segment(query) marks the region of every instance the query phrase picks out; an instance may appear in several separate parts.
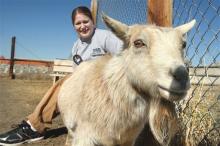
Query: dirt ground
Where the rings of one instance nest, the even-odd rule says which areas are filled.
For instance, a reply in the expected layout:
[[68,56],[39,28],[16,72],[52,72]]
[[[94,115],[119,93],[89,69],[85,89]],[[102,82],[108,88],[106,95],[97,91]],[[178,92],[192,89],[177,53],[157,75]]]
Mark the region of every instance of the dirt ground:
[[[0,78],[0,134],[12,129],[11,126],[19,123],[34,110],[34,109],[43,96],[52,84],[52,81],[38,80],[19,80],[17,79],[13,80],[2,78]],[[65,141],[66,133],[66,129],[63,124],[60,116],[54,119],[51,129],[46,133],[45,139],[32,143],[23,144],[23,146],[60,146],[64,145]],[[158,145],[153,139],[152,135],[146,132],[149,131],[149,127],[146,127],[145,132],[143,131],[135,145],[147,146],[148,145],[154,146]],[[148,136],[151,140],[145,140]]]
[[[20,80],[18,79],[12,80],[4,78],[0,78],[0,133],[6,132],[6,131],[10,130],[12,125],[20,123],[27,116],[32,112],[38,103],[49,88],[52,84],[52,81],[48,80]],[[61,146],[65,144],[66,131],[65,127],[64,127],[61,119],[59,115],[55,120],[54,118],[53,124],[51,128],[47,133],[45,139],[44,139],[40,141],[29,144],[22,144],[25,146]],[[149,141],[150,140],[146,140],[147,137],[152,137],[152,135],[147,135],[146,136],[147,132],[143,133],[139,138],[139,141],[135,144],[140,146],[153,145],[158,145],[154,143],[154,140],[151,145]],[[219,89],[218,91],[218,95],[220,93]],[[218,107],[218,111],[219,113],[219,109]],[[148,130],[150,129],[145,129]]]
[[[0,79],[0,133],[6,132],[6,131],[10,130],[12,125],[20,123],[27,116],[32,112],[42,97],[46,92],[52,84],[52,81],[48,80],[47,81],[41,80],[18,80]],[[46,139],[36,142],[29,144],[24,144],[24,146],[60,146],[64,144],[66,134],[66,130],[63,126],[60,116],[58,116],[54,121],[51,130],[48,131],[46,135]]]

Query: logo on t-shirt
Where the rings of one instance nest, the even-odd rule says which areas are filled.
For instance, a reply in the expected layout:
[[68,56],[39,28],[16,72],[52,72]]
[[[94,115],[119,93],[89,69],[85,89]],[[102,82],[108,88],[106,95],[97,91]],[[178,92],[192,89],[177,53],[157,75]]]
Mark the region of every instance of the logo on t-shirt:
[[94,48],[92,54],[93,57],[98,56],[103,56],[104,54],[101,49],[102,48]]

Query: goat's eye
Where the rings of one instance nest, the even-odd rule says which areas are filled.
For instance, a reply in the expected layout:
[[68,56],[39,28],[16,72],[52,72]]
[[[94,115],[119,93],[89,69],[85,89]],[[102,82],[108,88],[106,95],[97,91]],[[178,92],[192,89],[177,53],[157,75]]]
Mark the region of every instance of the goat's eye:
[[138,48],[145,46],[145,43],[141,40],[139,39],[134,41],[134,46]]
[[186,44],[187,45],[185,41],[182,42],[182,47],[183,49],[186,48]]

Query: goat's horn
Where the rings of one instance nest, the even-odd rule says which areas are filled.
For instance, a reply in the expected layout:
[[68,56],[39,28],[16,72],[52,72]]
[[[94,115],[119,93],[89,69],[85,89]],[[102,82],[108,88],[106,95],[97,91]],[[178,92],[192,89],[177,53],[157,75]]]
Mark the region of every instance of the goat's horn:
[[191,28],[195,25],[196,21],[195,19],[187,23],[177,27],[174,29],[178,30],[184,34],[186,33],[191,29],[193,29]]
[[126,34],[128,30],[129,27],[125,24],[118,21],[106,15],[102,12],[102,18],[105,23],[108,27],[109,28],[110,28],[113,33],[116,33],[114,34],[120,38],[120,39],[125,40]]

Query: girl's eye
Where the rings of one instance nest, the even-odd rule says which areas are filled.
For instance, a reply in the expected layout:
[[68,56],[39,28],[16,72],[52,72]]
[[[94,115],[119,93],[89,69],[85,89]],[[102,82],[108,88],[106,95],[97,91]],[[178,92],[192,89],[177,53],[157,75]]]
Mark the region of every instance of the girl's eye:
[[75,23],[75,25],[80,25],[80,22],[76,22],[78,23]]
[[90,21],[85,20],[87,21],[83,21],[84,24],[88,23]]
[[138,48],[145,46],[145,43],[141,40],[139,39],[134,41],[134,46]]

